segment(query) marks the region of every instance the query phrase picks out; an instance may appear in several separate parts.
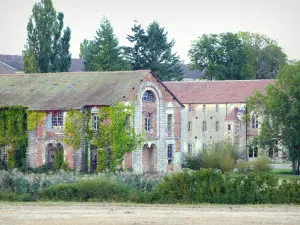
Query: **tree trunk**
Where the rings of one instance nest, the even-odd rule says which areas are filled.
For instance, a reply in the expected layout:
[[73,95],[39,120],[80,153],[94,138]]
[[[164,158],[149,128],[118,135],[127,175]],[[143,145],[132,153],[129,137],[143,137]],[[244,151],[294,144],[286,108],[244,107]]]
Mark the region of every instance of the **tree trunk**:
[[292,173],[295,175],[299,175],[300,173],[299,171],[300,167],[300,160],[293,160],[292,163]]

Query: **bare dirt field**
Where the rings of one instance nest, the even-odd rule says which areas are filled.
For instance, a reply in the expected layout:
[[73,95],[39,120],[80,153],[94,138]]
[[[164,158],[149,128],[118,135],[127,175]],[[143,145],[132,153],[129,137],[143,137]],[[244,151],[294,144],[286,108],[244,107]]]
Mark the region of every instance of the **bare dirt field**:
[[58,224],[63,225],[71,225],[112,224],[116,225],[121,224],[162,224],[166,225],[171,224],[228,224],[241,224],[245,225],[252,224],[267,224],[274,225],[281,224],[294,225],[300,225],[300,206],[276,205],[263,205],[259,206],[255,205],[247,206],[213,205],[197,205],[193,206],[187,205],[147,205],[125,204],[66,203],[0,203],[0,224],[11,225],[27,225],[31,224],[54,225]]

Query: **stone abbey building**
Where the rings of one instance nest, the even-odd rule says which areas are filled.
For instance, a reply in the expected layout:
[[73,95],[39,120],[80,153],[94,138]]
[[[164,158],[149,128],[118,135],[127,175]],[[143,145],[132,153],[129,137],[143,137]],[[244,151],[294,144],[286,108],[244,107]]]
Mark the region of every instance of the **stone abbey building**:
[[[259,118],[253,117],[249,124],[243,124],[241,118],[245,111],[246,98],[251,96],[256,89],[263,91],[273,80],[231,81],[210,81],[162,82],[149,70],[141,71],[102,72],[81,72],[65,73],[0,75],[0,106],[10,105],[8,106],[20,105],[25,106],[32,110],[46,113],[42,122],[32,131],[28,131],[27,165],[34,168],[53,163],[54,149],[63,149],[65,160],[71,168],[81,170],[85,167],[84,155],[85,143],[78,149],[74,149],[63,141],[65,134],[65,123],[68,111],[90,109],[93,117],[98,114],[102,107],[109,107],[121,101],[128,105],[134,106],[134,115],[131,123],[136,132],[145,134],[147,141],[130,153],[126,153],[124,158],[123,167],[132,169],[137,172],[163,172],[180,170],[183,162],[184,153],[205,149],[211,142],[227,139],[238,145],[240,149],[248,158],[254,158],[258,156],[258,150],[247,151],[247,141],[259,133]],[[96,159],[95,152],[91,151],[87,167],[92,168]],[[2,162],[7,159],[7,146],[0,146]]]

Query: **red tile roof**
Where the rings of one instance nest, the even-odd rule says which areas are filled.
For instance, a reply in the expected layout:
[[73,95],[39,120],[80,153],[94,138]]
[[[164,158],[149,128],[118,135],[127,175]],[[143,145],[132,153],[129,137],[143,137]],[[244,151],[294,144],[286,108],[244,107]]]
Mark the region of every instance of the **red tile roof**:
[[274,82],[274,80],[225,80],[223,81],[196,81],[184,82],[180,81],[170,82],[164,82],[164,83],[182,103],[187,104],[192,103],[196,104],[225,103],[245,103],[247,98],[253,95],[256,89],[264,93],[266,86]]

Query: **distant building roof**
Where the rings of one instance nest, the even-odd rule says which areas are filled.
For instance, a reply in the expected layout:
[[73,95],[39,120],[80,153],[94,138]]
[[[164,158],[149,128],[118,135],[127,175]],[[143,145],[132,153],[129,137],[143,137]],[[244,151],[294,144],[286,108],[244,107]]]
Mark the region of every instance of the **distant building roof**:
[[242,103],[246,102],[246,99],[254,94],[255,90],[260,90],[258,91],[264,92],[266,86],[274,82],[274,80],[226,80],[222,81],[201,81],[181,82],[177,81],[171,82],[163,82],[175,95],[182,103],[187,104],[192,103],[196,104],[237,103]]
[[181,69],[182,69],[184,74],[183,77],[185,79],[198,79],[205,74],[204,73],[203,71],[193,70],[190,69],[189,65],[185,64],[181,64]]
[[152,74],[150,70],[144,71],[133,71],[111,72],[89,72],[59,73],[37,74],[0,75],[0,106],[9,105],[23,105],[35,110],[72,109],[79,109],[87,105],[112,105],[130,93],[132,89],[138,85],[145,76]]
[[238,117],[237,114],[239,110],[238,107],[234,107],[230,113],[229,113],[225,119],[225,121],[235,121],[240,119]]
[[[23,56],[19,55],[8,55],[0,54],[0,62],[1,62],[9,66],[18,71],[22,71],[23,69]],[[84,71],[84,67],[83,62],[81,59],[73,59],[72,57],[71,61],[70,72],[80,72]],[[2,74],[4,74],[3,72]]]

